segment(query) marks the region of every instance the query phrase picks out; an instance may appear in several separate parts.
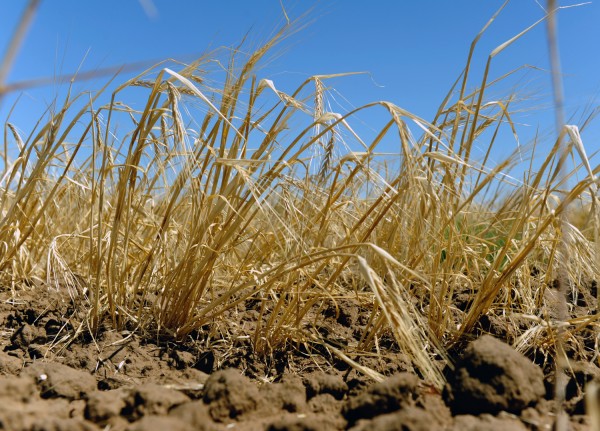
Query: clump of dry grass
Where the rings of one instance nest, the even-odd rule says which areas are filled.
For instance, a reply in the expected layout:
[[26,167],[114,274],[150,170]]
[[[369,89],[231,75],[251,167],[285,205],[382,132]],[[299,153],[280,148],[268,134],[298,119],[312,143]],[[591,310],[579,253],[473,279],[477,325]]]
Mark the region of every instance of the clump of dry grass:
[[[591,168],[575,126],[570,126],[566,153],[556,143],[536,169],[533,164],[519,182],[507,175],[523,156],[524,149],[494,167],[487,161],[502,128],[518,129],[511,119],[512,96],[486,103],[485,92],[504,78],[489,81],[492,59],[528,30],[496,48],[491,54],[480,86],[469,92],[471,59],[477,42],[493,18],[473,42],[466,67],[430,123],[387,101],[375,102],[346,113],[325,112],[326,81],[339,76],[314,76],[288,94],[254,72],[262,57],[287,34],[288,27],[248,56],[238,51],[212,53],[191,64],[157,66],[118,86],[107,104],[99,105],[102,92],[66,98],[58,111],[47,114],[25,138],[7,121],[3,145],[17,145],[18,157],[10,161],[6,155],[0,181],[0,269],[3,283],[16,289],[22,280],[38,276],[57,289],[64,289],[89,310],[88,329],[94,334],[106,320],[115,328],[134,327],[182,339],[198,331],[218,331],[226,339],[242,335],[239,328],[227,324],[228,313],[250,300],[260,303],[256,326],[248,335],[256,352],[266,354],[293,343],[323,346],[359,368],[352,356],[377,349],[379,337],[389,332],[425,378],[440,387],[444,380],[436,358],[445,358],[446,348],[471,333],[485,313],[500,315],[512,329],[516,346],[548,348],[559,325],[565,325],[578,350],[576,332],[598,324],[595,315],[558,322],[552,312],[551,286],[560,265],[566,263],[571,290],[583,295],[584,281],[598,279],[597,253],[598,211],[596,177],[600,167]],[[359,343],[339,346],[317,331],[321,318],[317,310],[346,297],[371,308],[371,316]],[[360,137],[351,126],[360,111],[375,109],[385,115],[388,123],[371,138]],[[588,175],[568,187],[556,170],[561,158],[580,157]],[[575,201],[589,203],[586,235],[575,224],[560,225],[559,218]],[[400,151],[393,157],[397,170],[386,169],[377,148],[383,140],[395,142]],[[145,105],[139,110],[122,100],[132,90],[147,92]],[[472,157],[474,145],[489,149],[481,161]],[[558,246],[563,233],[567,238],[567,254]],[[531,322],[525,330],[515,319],[527,318]],[[458,297],[466,294],[470,300],[460,307]],[[75,108],[83,97],[90,97],[83,108]],[[362,366],[361,370],[377,378],[377,373]],[[531,158],[539,144],[531,144]]]

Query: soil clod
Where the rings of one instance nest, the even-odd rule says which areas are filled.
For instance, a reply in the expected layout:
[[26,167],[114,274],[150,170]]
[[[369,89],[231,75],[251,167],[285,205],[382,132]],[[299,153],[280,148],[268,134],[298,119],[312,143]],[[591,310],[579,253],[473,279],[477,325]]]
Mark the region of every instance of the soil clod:
[[226,369],[214,373],[207,379],[205,387],[204,402],[208,404],[211,417],[216,421],[223,422],[229,419],[234,419],[246,413],[252,412],[256,409],[261,398],[258,388],[238,371],[233,369]]
[[371,386],[363,393],[355,397],[349,399],[343,408],[343,415],[351,424],[361,419],[366,419],[414,405],[418,383],[418,379],[415,375],[407,373],[401,373],[390,377],[381,382],[376,383]]
[[469,344],[456,365],[455,371],[450,377],[444,393],[445,399],[455,414],[469,414],[496,413],[503,411],[518,413],[525,408],[534,404],[546,394],[542,370],[523,356],[504,343],[488,335],[485,335]]

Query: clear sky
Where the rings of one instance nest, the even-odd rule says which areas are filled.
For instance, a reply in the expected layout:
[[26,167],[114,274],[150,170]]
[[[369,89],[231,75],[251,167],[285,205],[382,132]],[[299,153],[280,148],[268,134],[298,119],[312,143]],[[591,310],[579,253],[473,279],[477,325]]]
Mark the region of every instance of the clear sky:
[[[362,0],[307,1],[295,0],[152,0],[153,11],[145,11],[140,0],[43,0],[8,79],[8,83],[74,72],[80,66],[85,71],[139,61],[172,58],[190,60],[211,48],[235,45],[248,33],[248,46],[257,46],[284,22],[282,3],[291,20],[312,9],[306,21],[312,24],[283,43],[278,52],[283,53],[259,71],[259,78],[271,78],[282,91],[291,92],[310,75],[362,71],[370,74],[337,79],[329,83],[354,106],[377,100],[387,100],[429,120],[453,82],[464,67],[471,41],[501,4],[502,0]],[[585,108],[598,106],[600,86],[600,0],[594,0],[591,4],[563,10],[559,13],[559,35],[568,115],[581,113]],[[551,129],[551,92],[545,29],[543,23],[497,57],[492,64],[492,79],[526,63],[542,69],[519,74],[518,78],[491,92],[490,97],[519,85],[540,109],[534,114],[526,114],[521,120],[526,123],[524,135],[533,134],[537,125]],[[475,55],[472,86],[478,83],[490,51],[544,16],[545,0],[513,0],[481,40]],[[18,95],[22,98],[10,121],[27,130],[56,93],[56,86],[50,85],[7,95],[0,106],[0,121],[4,123],[8,110]],[[4,48],[27,2],[23,0],[0,1],[0,51]],[[600,131],[597,125],[583,135],[589,154],[600,149]],[[98,89],[102,80],[78,84],[75,90]],[[364,119],[367,123],[376,119],[367,115]],[[573,4],[560,0],[562,6]]]

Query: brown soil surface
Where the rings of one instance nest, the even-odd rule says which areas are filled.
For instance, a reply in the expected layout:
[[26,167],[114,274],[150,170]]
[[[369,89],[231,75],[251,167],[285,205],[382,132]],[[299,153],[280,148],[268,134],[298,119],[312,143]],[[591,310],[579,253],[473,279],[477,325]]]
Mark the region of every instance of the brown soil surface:
[[[85,321],[85,312],[75,307],[68,295],[39,286],[17,291],[1,291],[0,312],[3,347],[0,352],[0,430],[259,430],[282,431],[337,430],[550,430],[554,419],[552,412],[551,375],[495,338],[484,336],[469,344],[456,357],[456,367],[448,372],[448,386],[440,392],[419,378],[401,354],[389,343],[383,355],[356,359],[388,377],[376,383],[327,354],[292,348],[267,360],[254,357],[243,337],[237,345],[206,344],[197,340],[179,344],[126,331],[121,332],[105,329],[94,339],[80,322]],[[326,319],[330,333],[342,338],[360,335],[361,315],[356,309],[342,307]],[[591,429],[584,414],[581,387],[575,379],[570,384],[570,419],[573,430]],[[589,369],[582,378],[589,380],[597,371]],[[244,325],[242,313],[237,324]]]

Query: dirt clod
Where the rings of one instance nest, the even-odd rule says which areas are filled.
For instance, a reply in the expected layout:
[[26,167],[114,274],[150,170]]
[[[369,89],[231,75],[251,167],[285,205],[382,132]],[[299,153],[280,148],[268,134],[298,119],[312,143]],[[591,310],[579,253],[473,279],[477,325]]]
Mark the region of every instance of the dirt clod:
[[25,350],[32,344],[45,341],[45,337],[42,329],[32,325],[24,324],[17,329],[11,337],[11,344],[10,348],[15,349],[21,349]]
[[150,415],[166,415],[170,409],[176,406],[190,401],[189,397],[178,391],[155,384],[151,383],[147,383],[130,389],[128,395],[125,399],[126,405],[125,411],[127,412],[134,418]]
[[306,408],[306,392],[301,380],[287,380],[282,382],[263,386],[260,391],[269,406],[279,410],[283,410],[294,413],[304,411]]
[[545,395],[545,391],[542,370],[523,356],[504,343],[488,335],[484,336],[469,344],[456,365],[455,371],[450,377],[444,392],[445,399],[455,414],[463,413],[467,414],[496,413],[502,411],[518,413],[528,406],[532,405]]
[[107,420],[111,419],[112,417],[119,416],[126,406],[126,402],[125,398],[127,394],[121,390],[111,390],[109,391],[97,391],[88,395],[84,414],[86,419],[105,425]]
[[223,422],[229,419],[234,419],[242,415],[255,410],[261,398],[257,387],[245,377],[241,375],[239,371],[232,369],[226,369],[213,373],[207,380],[205,386],[204,402],[209,405],[209,411],[212,418],[216,421]]
[[192,426],[196,431],[203,431],[212,429],[210,425],[213,423],[207,405],[205,405],[203,401],[198,400],[176,406],[169,411],[169,416],[176,418]]
[[6,398],[23,402],[27,402],[35,398],[39,392],[33,379],[26,376],[21,377],[11,376],[3,376],[0,380],[0,399]]
[[332,395],[328,394],[320,394],[313,398],[309,401],[308,406],[309,410],[315,413],[334,414],[338,414],[340,409],[340,401],[336,400]]
[[85,371],[75,369],[65,365],[57,363],[49,363],[37,362],[23,370],[23,375],[32,377],[36,380],[41,392],[41,396],[45,398],[61,397],[71,400],[81,399],[86,395],[96,390],[97,386],[96,379],[89,373]]
[[416,392],[418,383],[418,379],[415,375],[407,373],[401,373],[390,377],[381,382],[376,383],[371,386],[363,393],[355,397],[349,399],[343,408],[343,415],[351,423],[358,421],[360,419],[368,419],[383,414],[392,412],[404,407],[412,406],[416,397]]
[[348,390],[348,386],[341,376],[328,374],[321,372],[305,377],[304,381],[307,389],[307,396],[309,399],[320,394],[330,394],[340,401]]

